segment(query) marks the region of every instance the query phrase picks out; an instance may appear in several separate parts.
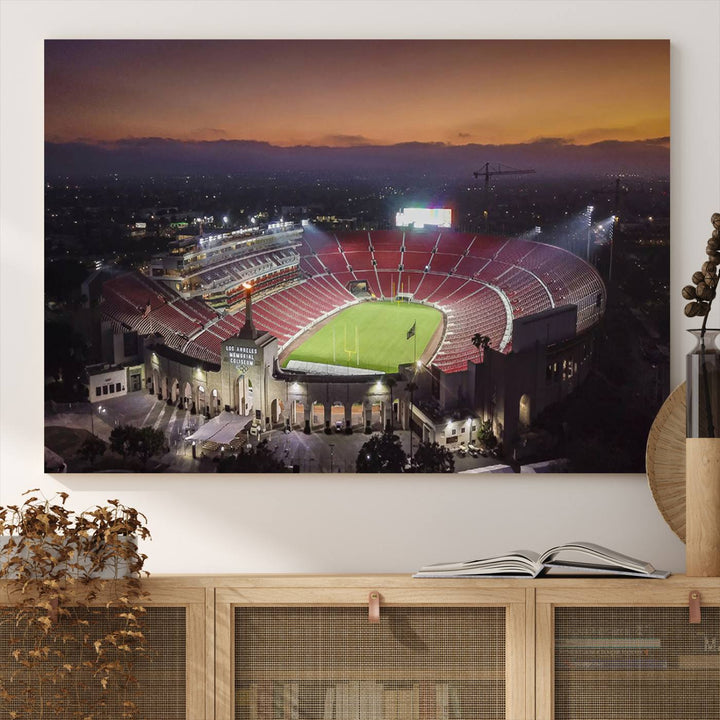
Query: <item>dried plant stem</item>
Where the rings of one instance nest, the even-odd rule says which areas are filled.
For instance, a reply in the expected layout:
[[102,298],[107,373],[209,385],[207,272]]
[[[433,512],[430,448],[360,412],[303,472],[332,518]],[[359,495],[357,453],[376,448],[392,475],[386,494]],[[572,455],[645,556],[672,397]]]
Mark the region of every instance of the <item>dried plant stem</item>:
[[715,436],[715,430],[711,402],[712,402],[708,372],[706,360],[705,343],[705,337],[707,322],[709,315],[709,311],[712,305],[712,299],[709,304],[708,311],[704,316],[700,336],[700,352],[701,372],[705,401],[706,417],[708,425],[708,436],[714,438]]

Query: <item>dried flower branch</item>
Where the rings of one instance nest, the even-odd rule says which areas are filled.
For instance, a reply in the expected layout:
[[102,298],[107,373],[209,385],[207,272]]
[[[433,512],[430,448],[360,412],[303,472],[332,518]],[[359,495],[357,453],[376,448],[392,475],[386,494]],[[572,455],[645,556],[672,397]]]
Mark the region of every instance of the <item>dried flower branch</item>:
[[77,514],[65,507],[67,493],[58,493],[59,501],[42,499],[31,490],[23,504],[0,507],[0,533],[5,541],[0,557],[0,578],[8,597],[0,614],[0,632],[10,644],[10,663],[1,663],[12,671],[0,673],[0,705],[11,718],[34,720],[52,717],[134,720],[139,717],[133,666],[146,650],[142,623],[144,592],[141,587],[145,555],[138,553],[136,540],[150,538],[144,515],[115,501]]

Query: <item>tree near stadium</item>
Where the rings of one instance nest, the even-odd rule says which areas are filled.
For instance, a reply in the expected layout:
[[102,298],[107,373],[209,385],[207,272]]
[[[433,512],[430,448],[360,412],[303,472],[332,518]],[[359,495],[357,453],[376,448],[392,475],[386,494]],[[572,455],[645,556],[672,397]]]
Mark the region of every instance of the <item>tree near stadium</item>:
[[107,448],[107,443],[97,436],[95,435],[89,435],[84,441],[78,452],[79,455],[88,462],[91,468],[94,466],[95,459],[103,455]]
[[356,473],[399,473],[404,471],[407,461],[407,456],[402,448],[399,436],[391,432],[386,432],[373,435],[360,449],[356,462]]
[[110,437],[110,449],[124,458],[128,456],[135,456],[139,458],[144,469],[151,457],[164,454],[169,451],[163,431],[149,426],[138,428],[131,425],[120,425],[112,430]]
[[237,473],[288,472],[282,461],[274,457],[266,439],[260,441],[255,447],[247,448],[240,448],[237,454],[230,455],[221,459],[217,464],[217,473]]
[[496,437],[492,428],[492,424],[490,420],[483,420],[477,434],[478,440],[483,448],[488,451],[492,450],[497,446],[498,442]]
[[445,447],[441,446],[436,442],[425,442],[421,442],[412,460],[412,467],[414,472],[423,473],[453,473],[455,468],[453,454]]

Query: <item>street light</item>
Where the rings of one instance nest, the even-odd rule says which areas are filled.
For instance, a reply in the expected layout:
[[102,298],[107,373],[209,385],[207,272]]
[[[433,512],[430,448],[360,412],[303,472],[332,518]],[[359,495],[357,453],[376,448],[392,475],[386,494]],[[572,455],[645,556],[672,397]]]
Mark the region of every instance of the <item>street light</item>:
[[[91,434],[95,436],[94,429],[94,412],[93,405],[94,404],[90,403],[90,408],[91,430]],[[101,405],[97,407],[99,415],[106,414],[107,411],[108,410]]]

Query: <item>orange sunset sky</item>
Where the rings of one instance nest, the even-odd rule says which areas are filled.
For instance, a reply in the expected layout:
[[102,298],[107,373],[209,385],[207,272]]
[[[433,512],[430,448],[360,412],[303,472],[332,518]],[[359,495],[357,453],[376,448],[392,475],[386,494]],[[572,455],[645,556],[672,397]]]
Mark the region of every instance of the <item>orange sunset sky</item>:
[[552,136],[582,145],[604,140],[638,140],[669,136],[669,41],[426,41],[248,40],[230,41],[45,41],[45,138],[52,142],[82,141],[103,142],[127,138],[160,137],[182,140],[256,140],[282,146],[305,145],[349,146],[366,144],[385,145],[403,142],[439,142],[453,145],[522,143]]

